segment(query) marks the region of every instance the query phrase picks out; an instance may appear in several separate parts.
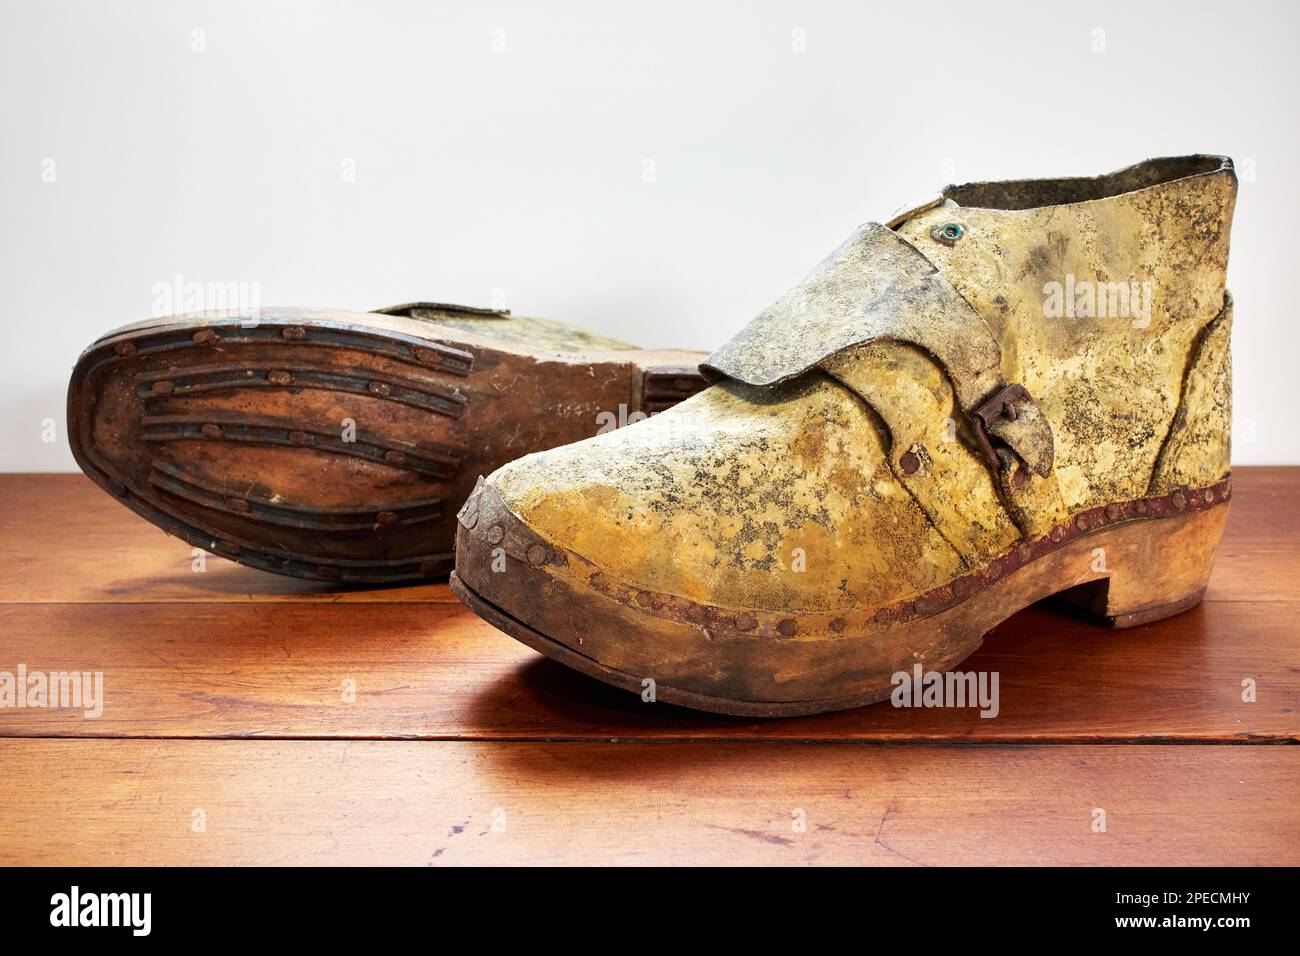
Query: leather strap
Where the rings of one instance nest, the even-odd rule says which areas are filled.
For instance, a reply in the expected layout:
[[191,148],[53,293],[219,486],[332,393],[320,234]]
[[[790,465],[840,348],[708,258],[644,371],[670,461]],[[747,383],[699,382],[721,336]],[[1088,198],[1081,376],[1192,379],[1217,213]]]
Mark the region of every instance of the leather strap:
[[771,386],[801,374],[843,350],[870,341],[887,339],[905,342],[927,351],[947,371],[959,404],[978,435],[979,451],[993,470],[1002,468],[996,445],[1006,445],[1040,475],[1047,476],[1053,465],[1052,429],[1025,388],[1002,379],[1000,346],[986,322],[923,254],[894,231],[870,222],[860,229],[784,295],[702,363],[701,372],[712,381],[728,378],[754,386]]

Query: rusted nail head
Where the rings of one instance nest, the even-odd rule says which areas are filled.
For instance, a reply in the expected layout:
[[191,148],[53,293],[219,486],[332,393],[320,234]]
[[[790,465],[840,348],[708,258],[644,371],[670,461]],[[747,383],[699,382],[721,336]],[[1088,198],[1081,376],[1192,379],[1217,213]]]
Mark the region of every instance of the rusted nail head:
[[462,524],[469,529],[475,528],[481,514],[476,500],[466,506],[460,517]]

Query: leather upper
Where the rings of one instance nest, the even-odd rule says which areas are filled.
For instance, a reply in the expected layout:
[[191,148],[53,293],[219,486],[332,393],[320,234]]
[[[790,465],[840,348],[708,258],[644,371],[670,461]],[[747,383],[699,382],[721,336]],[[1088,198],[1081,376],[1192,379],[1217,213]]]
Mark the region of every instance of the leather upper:
[[[1008,446],[1043,477],[1051,471],[1052,435],[1047,421],[1024,388],[1010,389],[1002,376],[1000,346],[986,323],[953,286],[914,245],[886,227],[870,223],[863,226],[789,291],[701,364],[702,372],[716,380],[724,376],[750,385],[769,386],[794,377],[849,348],[873,341],[889,340],[914,345],[933,355],[952,383],[962,409],[972,418],[980,446],[992,465],[998,465],[989,440],[994,438]],[[1007,404],[1015,406],[1011,414],[1004,412]]]
[[[507,465],[488,479],[509,508],[540,535],[636,587],[734,608],[832,609],[894,600],[939,584],[1086,508],[1134,498],[1185,479],[1211,484],[1228,475],[1227,298],[1224,283],[1235,183],[1230,164],[1194,157],[1145,163],[1109,177],[954,187],[939,202],[912,208],[891,228],[867,224],[701,366],[720,384],[647,422]],[[1082,289],[1092,293],[1093,314],[1052,305],[1068,291],[1072,305],[1086,304]],[[1095,306],[1119,301],[1119,286],[1134,294],[1120,315]]]

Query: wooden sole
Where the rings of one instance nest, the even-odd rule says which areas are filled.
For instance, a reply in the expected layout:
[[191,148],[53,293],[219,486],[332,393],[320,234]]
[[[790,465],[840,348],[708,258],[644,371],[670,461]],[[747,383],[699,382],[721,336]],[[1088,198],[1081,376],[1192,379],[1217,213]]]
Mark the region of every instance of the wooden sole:
[[[793,614],[795,638],[730,636],[719,629],[689,628],[633,612],[602,594],[570,587],[538,568],[510,567],[505,575],[483,574],[482,545],[464,524],[458,538],[458,566],[450,581],[453,592],[478,615],[519,641],[589,676],[641,695],[652,678],[656,699],[710,712],[753,717],[797,716],[862,706],[891,696],[895,675],[923,662],[926,671],[949,671],[976,650],[991,629],[1023,608],[1055,595],[1112,628],[1145,624],[1185,611],[1201,600],[1228,511],[1229,486],[1226,481],[1212,488],[1112,506],[1113,523],[1072,520],[1070,534],[1058,529],[973,573],[966,587],[945,587],[942,599],[929,594],[859,619],[858,627],[820,636]],[[568,555],[558,564],[571,565],[582,559]],[[500,587],[499,596],[482,593],[492,587]],[[501,526],[498,510],[488,520]]]
[[86,349],[73,371],[68,392],[68,427],[73,455],[86,474],[139,515],[195,546],[256,568],[302,578],[347,583],[388,583],[444,576],[454,564],[455,512],[479,476],[523,455],[590,437],[603,427],[667,408],[703,387],[691,353],[623,352],[565,354],[529,351],[481,335],[408,317],[301,309],[263,310],[255,320],[239,315],[170,318],[117,330]]

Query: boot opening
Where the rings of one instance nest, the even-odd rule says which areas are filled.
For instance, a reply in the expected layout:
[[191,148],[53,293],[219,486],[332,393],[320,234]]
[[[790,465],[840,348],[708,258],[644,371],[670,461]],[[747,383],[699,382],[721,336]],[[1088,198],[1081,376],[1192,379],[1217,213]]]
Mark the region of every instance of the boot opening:
[[1195,176],[1225,172],[1232,175],[1232,160],[1221,156],[1191,155],[1149,160],[1116,172],[1093,178],[1083,177],[965,184],[946,188],[942,195],[964,207],[1015,210],[1099,200]]

